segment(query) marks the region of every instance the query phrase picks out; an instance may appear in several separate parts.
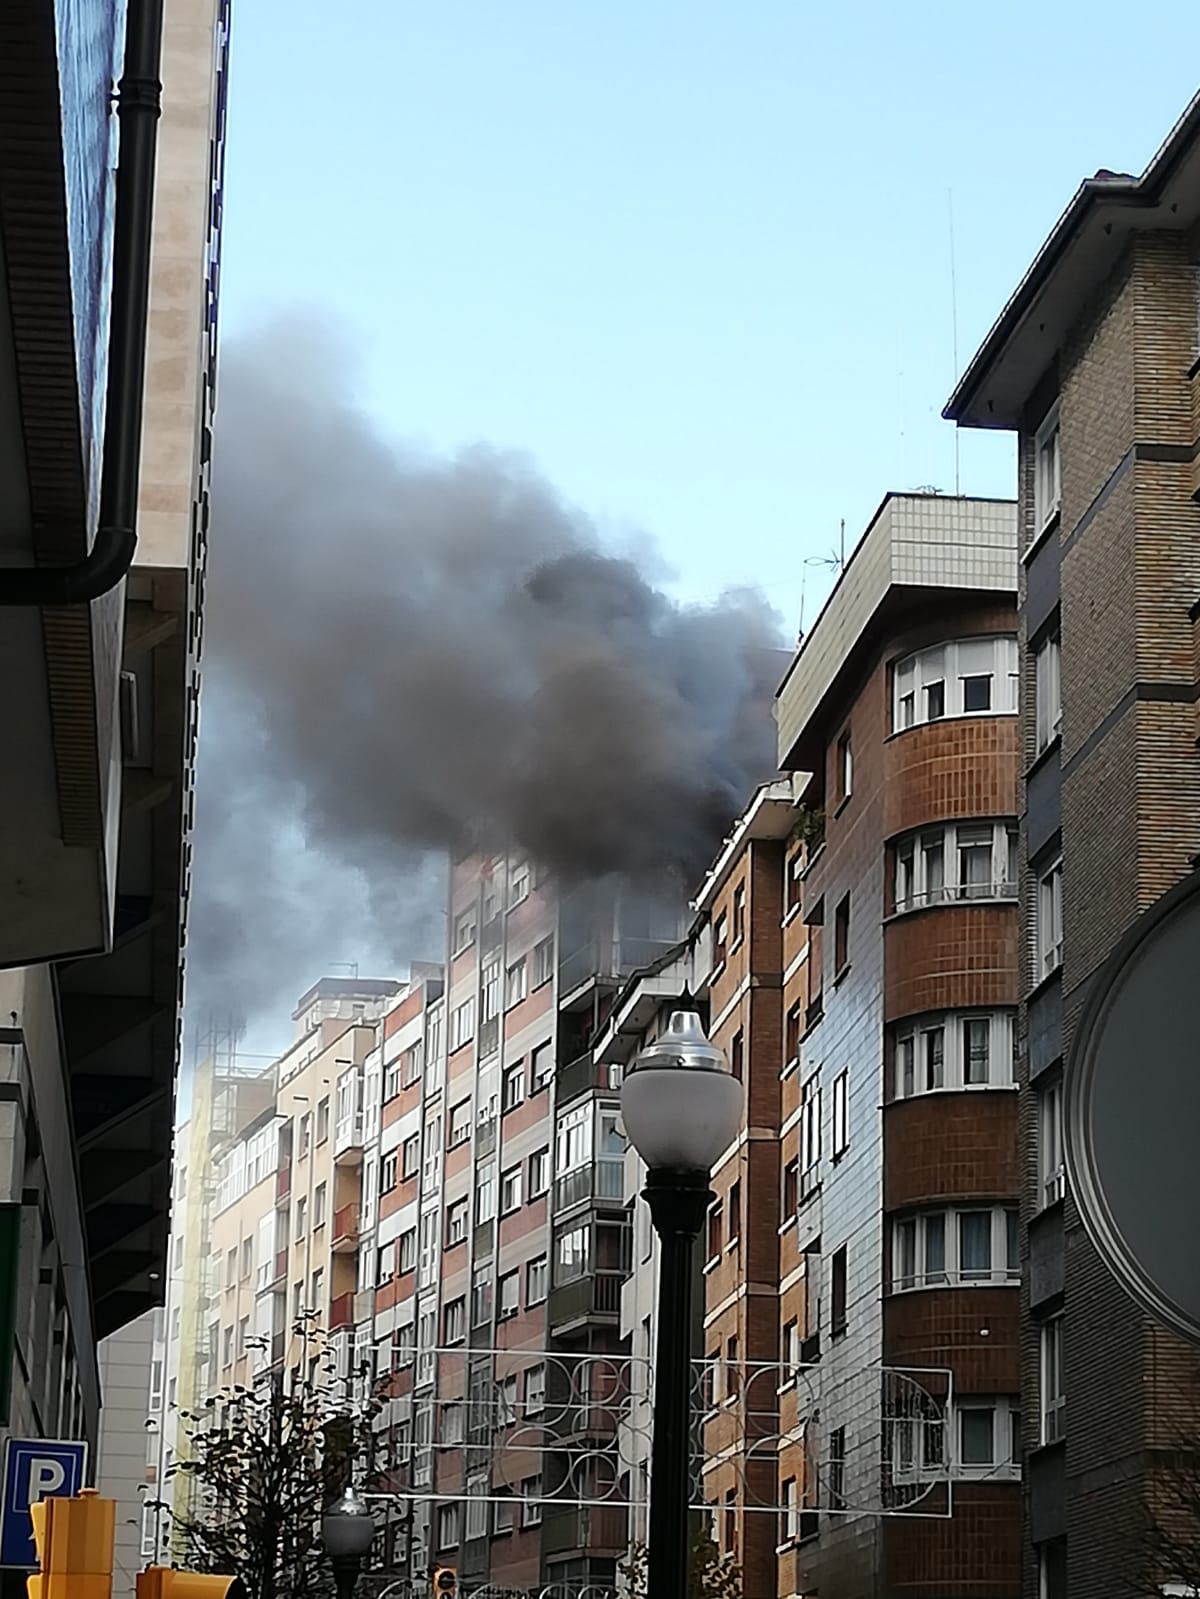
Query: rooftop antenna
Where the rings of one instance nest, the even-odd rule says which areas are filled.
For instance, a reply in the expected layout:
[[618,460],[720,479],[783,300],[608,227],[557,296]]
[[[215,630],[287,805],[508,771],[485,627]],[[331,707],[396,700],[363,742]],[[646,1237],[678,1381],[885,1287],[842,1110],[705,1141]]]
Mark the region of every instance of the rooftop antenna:
[[[959,376],[959,360],[958,337],[955,239],[953,191],[950,187],[947,192],[952,326],[953,383],[957,384]],[[960,429],[954,425],[954,465],[955,497],[960,496]]]
[[845,518],[840,520],[839,544],[836,550],[832,548],[825,554],[807,557],[802,561],[801,582],[800,623],[798,631],[798,643],[804,640],[804,617],[807,571],[808,567],[819,567],[827,571],[835,571],[840,575],[845,566]]

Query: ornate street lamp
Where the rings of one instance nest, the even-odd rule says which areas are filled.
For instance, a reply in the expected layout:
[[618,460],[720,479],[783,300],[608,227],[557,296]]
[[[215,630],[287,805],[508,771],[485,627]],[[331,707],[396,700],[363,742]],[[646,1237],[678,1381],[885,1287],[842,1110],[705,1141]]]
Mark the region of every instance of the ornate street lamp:
[[622,1119],[628,1138],[648,1168],[644,1196],[661,1244],[649,1515],[647,1591],[657,1599],[685,1599],[687,1580],[691,1397],[691,1310],[694,1244],[714,1196],[709,1188],[712,1165],[739,1132],[744,1098],[742,1084],[731,1076],[723,1053],[710,1043],[695,1011],[673,1012],[667,1030],[638,1056],[621,1084]]
[[339,1599],[352,1599],[363,1562],[369,1552],[376,1530],[375,1522],[369,1506],[350,1487],[325,1510],[322,1523],[322,1540],[333,1569]]

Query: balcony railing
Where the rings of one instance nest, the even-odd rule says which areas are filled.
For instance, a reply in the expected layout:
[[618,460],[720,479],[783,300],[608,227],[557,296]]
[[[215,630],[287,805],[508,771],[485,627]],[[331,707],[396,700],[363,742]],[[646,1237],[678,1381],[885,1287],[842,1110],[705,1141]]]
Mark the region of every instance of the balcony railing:
[[619,1206],[624,1201],[624,1162],[620,1159],[603,1159],[561,1175],[555,1182],[554,1209],[556,1213],[587,1200],[607,1201]]
[[281,1166],[277,1173],[276,1188],[276,1201],[283,1201],[289,1197],[291,1190],[291,1163]]
[[593,1056],[589,1053],[577,1057],[558,1070],[557,1077],[557,1093],[560,1106],[586,1092],[596,1089],[612,1091],[620,1086],[620,1067],[615,1064],[594,1062]]
[[354,1291],[349,1291],[335,1297],[330,1303],[329,1322],[330,1332],[353,1326],[355,1295]]
[[622,1285],[626,1274],[618,1272],[597,1272],[552,1288],[549,1298],[549,1320],[552,1326],[594,1315],[606,1317],[619,1316]]

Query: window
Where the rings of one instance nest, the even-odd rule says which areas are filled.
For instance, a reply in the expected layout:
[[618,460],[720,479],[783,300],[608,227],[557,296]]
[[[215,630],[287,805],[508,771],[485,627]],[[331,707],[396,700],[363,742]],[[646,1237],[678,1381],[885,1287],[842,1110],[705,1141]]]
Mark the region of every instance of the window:
[[307,1157],[311,1146],[312,1122],[312,1112],[307,1112],[302,1115],[299,1124],[299,1135],[298,1158],[303,1159]]
[[320,1183],[314,1191],[313,1200],[313,1215],[312,1224],[314,1229],[322,1227],[326,1220],[327,1196],[327,1183]]
[[847,966],[849,958],[850,914],[850,897],[847,893],[836,907],[835,916],[835,975],[840,974]]
[[524,1377],[524,1406],[526,1415],[536,1415],[544,1409],[546,1393],[546,1372],[544,1364],[527,1368]]
[[468,948],[475,942],[477,927],[477,912],[474,905],[456,914],[453,926],[453,953],[457,956]]
[[893,1220],[892,1292],[969,1283],[1010,1284],[1019,1278],[1018,1226],[1016,1208],[997,1208],[931,1212]]
[[529,1158],[529,1192],[531,1200],[547,1192],[549,1184],[549,1148],[543,1148],[533,1153]]
[[537,942],[533,950],[533,976],[532,981],[535,989],[552,979],[554,967],[554,941],[551,935]]
[[453,1247],[464,1242],[467,1236],[469,1219],[469,1206],[467,1198],[463,1198],[450,1204],[447,1209],[446,1246]]
[[420,1080],[422,1074],[424,1061],[424,1047],[422,1041],[419,1040],[405,1050],[402,1059],[402,1086],[407,1087],[415,1086]]
[[427,1017],[425,1052],[425,1059],[435,1068],[441,1058],[444,1032],[444,1005],[430,1006]]
[[443,1406],[441,1414],[441,1442],[451,1445],[460,1444],[464,1441],[464,1407],[461,1403],[449,1402]]
[[402,1175],[405,1180],[416,1176],[420,1165],[420,1134],[415,1134],[405,1140],[401,1146],[402,1164]]
[[821,1103],[819,1077],[814,1074],[803,1086],[801,1094],[800,1149],[801,1198],[806,1197],[816,1185],[820,1157],[821,1141],[820,1137]]
[[448,1125],[448,1147],[452,1149],[468,1141],[470,1137],[471,1127],[471,1105],[469,1099],[464,1099],[451,1107]]
[[511,863],[509,873],[509,906],[513,908],[529,896],[531,881],[530,862],[526,859],[520,859]]
[[836,1335],[845,1331],[847,1326],[847,1246],[843,1245],[832,1255],[831,1266],[831,1332]]
[[1034,443],[1034,477],[1035,539],[1042,533],[1059,510],[1061,502],[1061,475],[1059,410],[1057,404],[1049,412],[1036,433]]
[[324,1268],[318,1268],[312,1272],[310,1282],[310,1308],[320,1311],[324,1307]]
[[552,1042],[547,1042],[535,1047],[531,1060],[531,1092],[535,1093],[545,1086],[553,1078],[554,1066],[553,1046]]
[[507,1112],[522,1104],[524,1097],[524,1063],[519,1061],[505,1069],[502,1078],[502,1111]]
[[[1017,832],[1014,825],[1003,822],[979,824],[956,824],[899,840],[894,847],[893,901],[897,913],[953,899],[997,898],[1015,897],[1017,890]],[[953,864],[953,883],[946,883],[946,860]]]
[[476,1223],[480,1224],[493,1220],[496,1212],[496,1182],[494,1168],[477,1174],[476,1191]]
[[298,1241],[304,1238],[307,1230],[307,1201],[305,1197],[301,1197],[295,1205],[293,1240]]
[[437,1507],[437,1546],[440,1551],[458,1546],[460,1533],[460,1504],[455,1502]]
[[742,1029],[738,1029],[731,1040],[730,1055],[730,1068],[731,1074],[736,1081],[740,1082],[744,1080],[745,1062],[744,1033]]
[[729,1246],[735,1245],[740,1238],[741,1204],[742,1189],[740,1180],[735,1180],[730,1187],[727,1203],[727,1238]]
[[517,1315],[520,1308],[520,1271],[512,1271],[500,1277],[498,1284],[498,1319],[507,1319]]
[[232,1289],[237,1283],[238,1249],[235,1247],[228,1250],[225,1263],[225,1288]]
[[384,1103],[388,1103],[397,1096],[402,1086],[402,1056],[387,1064],[384,1070],[382,1088],[382,1099]]
[[528,971],[526,959],[522,958],[508,967],[506,975],[506,1008],[510,1008],[518,1004],[526,998],[528,990]]
[[582,1278],[589,1269],[590,1247],[589,1227],[582,1225],[560,1234],[555,1241],[554,1268],[554,1280],[556,1284],[564,1284]]
[[828,1463],[828,1479],[830,1504],[832,1508],[843,1508],[845,1503],[846,1436],[844,1426],[832,1430],[829,1436]]
[[486,1325],[491,1321],[493,1312],[493,1283],[491,1262],[485,1262],[474,1267],[472,1274],[472,1321],[474,1326]]
[[250,1324],[249,1316],[239,1319],[237,1334],[237,1355],[239,1359],[245,1356],[248,1348]]
[[803,849],[797,849],[785,862],[785,919],[789,918],[794,912],[798,912],[801,903],[802,885],[805,857]]
[[380,1286],[391,1280],[395,1273],[396,1247],[393,1241],[378,1248],[376,1266],[376,1286]]
[[1060,1315],[1043,1324],[1040,1330],[1040,1443],[1047,1444],[1055,1442],[1063,1436],[1065,1403],[1063,1376],[1063,1319]]
[[723,1226],[724,1208],[719,1200],[709,1207],[707,1215],[707,1238],[706,1259],[713,1262],[720,1256],[723,1246]]
[[728,950],[728,917],[723,913],[716,921],[713,934],[713,972],[723,967],[726,961]]
[[591,1134],[592,1108],[589,1102],[566,1112],[558,1119],[556,1133],[556,1173],[561,1176],[584,1167],[589,1163],[591,1156]]
[[1044,641],[1034,654],[1035,692],[1035,731],[1036,751],[1039,755],[1060,735],[1062,716],[1061,689],[1061,650],[1059,638],[1053,637]]
[[782,1501],[783,1505],[780,1534],[781,1542],[788,1542],[797,1538],[799,1531],[799,1519],[797,1487],[796,1480],[792,1478],[782,1482]]
[[736,1539],[737,1533],[737,1495],[735,1490],[728,1490],[725,1496],[723,1512],[722,1551],[726,1556],[735,1556],[737,1551]]
[[447,1303],[443,1315],[443,1334],[445,1343],[449,1345],[461,1342],[465,1336],[465,1301],[461,1297]]
[[801,1004],[798,1000],[788,1011],[785,1024],[785,1070],[798,1062],[802,1024],[802,1015]]
[[926,1017],[903,1024],[894,1034],[893,1061],[893,1096],[899,1098],[946,1089],[1008,1087],[1012,1086],[1016,1016],[1008,1010],[967,1015],[953,1013]]
[[522,1527],[540,1526],[542,1519],[541,1495],[542,1491],[540,1475],[525,1480],[522,1485]]
[[531,1307],[544,1301],[547,1295],[547,1260],[545,1256],[538,1256],[528,1262],[526,1268],[526,1306]]
[[1008,636],[955,641],[920,652],[897,663],[893,675],[893,732],[898,732],[948,716],[1017,713],[1018,650],[1016,640]]
[[397,1187],[399,1168],[399,1158],[397,1152],[393,1151],[386,1154],[382,1157],[380,1169],[380,1194],[387,1194]]
[[316,1142],[319,1146],[328,1139],[330,1127],[330,1100],[327,1095],[318,1102],[316,1117]]
[[1053,1204],[1062,1198],[1065,1190],[1065,1178],[1062,1117],[1062,1081],[1056,1081],[1038,1092],[1038,1153],[1041,1190],[1041,1205],[1045,1207]]
[[510,1497],[502,1497],[492,1504],[493,1524],[492,1528],[494,1536],[501,1536],[509,1534],[513,1531],[515,1510],[514,1505]]
[[988,1477],[1013,1473],[1019,1461],[1019,1452],[1014,1450],[1014,1439],[1019,1430],[1019,1405],[1015,1397],[958,1399],[953,1408],[955,1448],[954,1469],[956,1475]]
[[451,1010],[449,1048],[452,1053],[467,1044],[473,1036],[474,1028],[474,998],[469,998]]
[[853,760],[851,734],[847,730],[838,740],[836,748],[836,797],[839,804],[851,796],[853,782]]
[[842,1071],[834,1081],[833,1087],[832,1134],[832,1159],[837,1160],[846,1152],[849,1142],[849,1071]]
[[522,1169],[519,1165],[502,1172],[500,1180],[500,1214],[506,1215],[520,1208],[522,1201]]
[[1039,877],[1037,893],[1036,944],[1037,968],[1034,981],[1039,981],[1054,972],[1062,964],[1062,864],[1061,859]]
[[223,1332],[222,1357],[222,1364],[225,1368],[231,1365],[234,1357],[234,1330],[233,1326],[227,1326]]
[[417,1233],[415,1228],[407,1230],[400,1235],[398,1253],[398,1268],[401,1273],[406,1273],[415,1269],[417,1252]]
[[744,885],[739,885],[734,892],[732,904],[732,944],[735,948],[743,941],[745,934],[745,921],[746,893]]
[[785,1165],[782,1175],[781,1210],[781,1219],[785,1223],[794,1217],[798,1208],[800,1195],[799,1174],[799,1162],[795,1158]]

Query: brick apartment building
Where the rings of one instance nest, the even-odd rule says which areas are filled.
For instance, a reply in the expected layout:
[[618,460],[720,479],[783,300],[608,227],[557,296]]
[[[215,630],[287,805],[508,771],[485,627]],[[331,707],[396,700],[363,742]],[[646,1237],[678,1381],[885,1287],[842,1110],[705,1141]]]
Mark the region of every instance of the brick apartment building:
[[[806,1466],[789,1474],[778,1592],[973,1594],[1003,1599],[1018,1591],[1019,1427],[1016,1105],[1012,1056],[1017,987],[1017,758],[1016,527],[1011,503],[896,494],[884,500],[795,659],[777,700],[781,768],[812,775],[799,794],[797,857],[783,857],[783,1161],[779,1275],[785,1348],[820,1363],[807,1377]],[[878,1368],[950,1368],[953,1398],[946,1434],[904,1409],[904,1382],[878,1375]],[[952,1517],[887,1515],[887,1511],[950,1509]]]
[[1194,1581],[1194,1573],[1147,1572],[1140,1533],[1157,1475],[1178,1442],[1179,1405],[1195,1392],[1197,1357],[1177,1339],[1151,1325],[1109,1275],[1082,1230],[1063,1172],[1061,1069],[1091,978],[1138,914],[1192,870],[1200,847],[1200,768],[1196,752],[1200,657],[1200,99],[1196,98],[1140,179],[1101,172],[1081,185],[959,384],[945,413],[963,426],[1003,428],[1018,435],[1021,586],[1023,913],[1020,1077],[1023,1141],[1022,1365],[1026,1420],[1025,1591],[1049,1598],[1154,1589],[1164,1576]]

